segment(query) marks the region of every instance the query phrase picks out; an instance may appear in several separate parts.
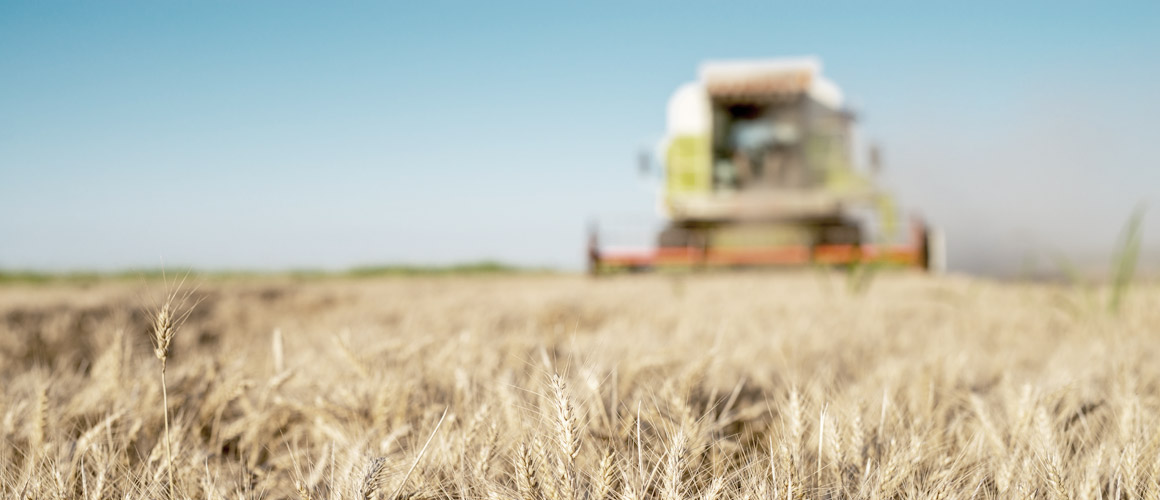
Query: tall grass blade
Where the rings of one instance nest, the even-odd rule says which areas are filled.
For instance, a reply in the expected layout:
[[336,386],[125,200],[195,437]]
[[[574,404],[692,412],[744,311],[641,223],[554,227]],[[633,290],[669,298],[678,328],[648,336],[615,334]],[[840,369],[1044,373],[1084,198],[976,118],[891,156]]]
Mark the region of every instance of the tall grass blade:
[[1107,309],[1114,314],[1119,314],[1125,296],[1135,271],[1141,244],[1141,229],[1145,209],[1145,205],[1140,205],[1133,212],[1122,233],[1120,245],[1114,257],[1111,290]]

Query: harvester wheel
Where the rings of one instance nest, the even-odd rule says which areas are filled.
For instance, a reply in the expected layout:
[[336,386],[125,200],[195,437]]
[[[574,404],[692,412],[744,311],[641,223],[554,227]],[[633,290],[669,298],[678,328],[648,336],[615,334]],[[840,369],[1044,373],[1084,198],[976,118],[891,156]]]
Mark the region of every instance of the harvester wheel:
[[922,223],[919,228],[919,255],[921,268],[928,272],[938,274],[945,272],[946,261],[945,248],[945,243],[941,232]]
[[599,276],[601,269],[601,263],[599,247],[598,231],[594,223],[589,225],[588,234],[588,241],[586,250],[587,270],[590,276],[594,277]]
[[690,246],[694,240],[694,232],[686,228],[678,226],[667,226],[658,236],[658,246],[664,248],[673,248],[677,247],[682,248]]
[[860,245],[862,242],[861,227],[856,224],[845,222],[820,226],[818,231],[817,240],[817,245]]

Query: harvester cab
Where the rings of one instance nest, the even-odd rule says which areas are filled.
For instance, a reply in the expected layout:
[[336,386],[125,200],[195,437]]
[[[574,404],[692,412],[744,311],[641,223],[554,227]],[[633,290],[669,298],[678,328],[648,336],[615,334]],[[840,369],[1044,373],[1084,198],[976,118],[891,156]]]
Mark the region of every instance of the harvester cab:
[[666,135],[658,148],[663,169],[658,203],[667,222],[650,248],[603,247],[595,227],[590,237],[588,255],[591,272],[678,267],[728,267],[821,264],[846,265],[877,263],[939,270],[942,265],[942,242],[916,218],[909,222],[909,232],[902,229],[893,199],[873,184],[878,152],[873,152],[870,166],[860,164],[855,154],[855,116],[845,105],[841,90],[821,74],[821,63],[812,58],[709,62],[701,66],[698,80],[679,86],[668,102]]

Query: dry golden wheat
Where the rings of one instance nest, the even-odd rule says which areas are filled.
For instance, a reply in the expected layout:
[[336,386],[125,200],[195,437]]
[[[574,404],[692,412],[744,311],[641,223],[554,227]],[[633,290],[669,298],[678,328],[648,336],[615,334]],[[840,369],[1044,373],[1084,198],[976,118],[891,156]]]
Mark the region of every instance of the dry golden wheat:
[[1064,286],[882,274],[870,294],[846,295],[814,273],[685,276],[678,294],[664,276],[599,279],[529,276],[294,281],[277,279],[214,282],[167,296],[146,319],[128,313],[139,307],[139,284],[112,281],[89,286],[11,284],[0,287],[0,436],[0,498],[254,498],[434,500],[688,500],[868,498],[1158,498],[1160,463],[1160,307],[1160,287],[1141,283],[1114,314],[1072,307],[1084,292]]

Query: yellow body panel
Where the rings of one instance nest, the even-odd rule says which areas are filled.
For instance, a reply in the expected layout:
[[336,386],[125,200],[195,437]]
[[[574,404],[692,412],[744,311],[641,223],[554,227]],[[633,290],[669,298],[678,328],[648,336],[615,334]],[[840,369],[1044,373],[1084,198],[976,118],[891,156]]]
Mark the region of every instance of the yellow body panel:
[[691,195],[699,195],[711,193],[712,187],[712,178],[710,154],[710,139],[707,135],[686,135],[673,138],[666,153],[666,177],[665,196],[666,200]]

